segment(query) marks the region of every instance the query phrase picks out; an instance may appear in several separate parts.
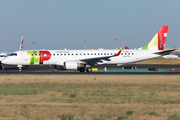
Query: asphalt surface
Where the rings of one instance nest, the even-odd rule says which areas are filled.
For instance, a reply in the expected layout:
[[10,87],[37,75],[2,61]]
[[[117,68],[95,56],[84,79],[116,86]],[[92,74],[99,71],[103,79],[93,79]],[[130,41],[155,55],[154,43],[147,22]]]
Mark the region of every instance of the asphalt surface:
[[49,75],[83,75],[102,75],[106,74],[117,75],[144,75],[176,75],[180,74],[180,65],[170,65],[152,64],[147,65],[139,64],[133,64],[135,65],[130,64],[128,65],[119,66],[115,65],[109,65],[93,66],[93,68],[104,69],[106,66],[106,69],[122,69],[122,67],[126,68],[128,69],[132,67],[136,67],[138,69],[158,68],[159,69],[170,70],[167,72],[150,72],[152,71],[146,72],[93,72],[89,73],[85,72],[84,73],[76,72],[64,72],[64,70],[59,70],[55,71],[54,66],[29,66],[22,71],[23,72],[18,72],[18,68],[15,66],[10,66],[6,65],[4,70],[0,70],[0,74],[33,74],[38,75],[42,74]]

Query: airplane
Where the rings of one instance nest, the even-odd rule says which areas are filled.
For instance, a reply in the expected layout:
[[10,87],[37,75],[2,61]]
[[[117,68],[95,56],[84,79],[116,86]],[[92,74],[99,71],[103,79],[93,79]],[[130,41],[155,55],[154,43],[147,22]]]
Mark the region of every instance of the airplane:
[[1,63],[2,60],[7,57],[7,53],[3,52],[1,53],[0,54],[0,69],[4,69],[4,65]]
[[22,51],[23,50],[23,46],[24,38],[22,35],[21,39],[19,51]]
[[[174,51],[174,49],[170,50],[164,50],[168,29],[168,26],[162,26],[160,29],[151,40],[148,44],[138,49],[127,49],[123,50],[123,48],[119,50],[101,50],[103,49],[97,50],[46,50],[29,50],[17,51],[13,53],[6,58],[2,61],[3,64],[16,65],[20,65],[18,64],[25,65],[52,65],[59,66],[65,70],[70,69],[76,69],[81,72],[91,72],[92,70],[91,66],[99,65],[104,64],[113,64],[124,65],[124,64],[136,62],[145,60],[162,56],[168,54],[172,51]],[[22,72],[22,68],[20,66],[18,72]]]
[[[4,69],[4,64],[1,63],[1,61],[7,57],[10,53],[5,52],[1,52],[3,53],[0,53],[0,62],[1,66],[0,64],[0,69]],[[24,39],[22,35],[21,39],[19,51],[22,51],[23,49],[23,43]]]

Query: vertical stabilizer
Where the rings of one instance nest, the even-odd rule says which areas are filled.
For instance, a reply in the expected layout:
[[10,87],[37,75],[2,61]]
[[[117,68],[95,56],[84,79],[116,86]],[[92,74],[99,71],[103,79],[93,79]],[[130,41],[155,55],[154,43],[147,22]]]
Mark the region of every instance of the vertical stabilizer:
[[160,29],[155,35],[150,42],[146,45],[140,48],[140,49],[145,50],[164,50],[166,39],[168,30],[168,26],[162,26]]
[[168,30],[168,26],[165,26],[161,27],[161,28],[158,32],[158,50],[164,50],[166,39]]
[[22,51],[23,49],[23,42],[24,40],[23,35],[21,39],[19,51]]

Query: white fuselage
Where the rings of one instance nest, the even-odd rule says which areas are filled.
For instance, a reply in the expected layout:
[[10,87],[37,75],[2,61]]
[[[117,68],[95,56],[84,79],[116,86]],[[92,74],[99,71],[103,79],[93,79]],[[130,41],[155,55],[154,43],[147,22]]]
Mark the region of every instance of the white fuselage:
[[[154,51],[148,50],[141,50],[129,49],[127,50],[123,50],[119,56],[111,57],[107,59],[103,59],[99,61],[92,61],[92,64],[91,62],[91,58],[96,58],[100,57],[111,56],[117,53],[120,50],[45,50],[49,52],[49,54],[45,54],[41,55],[40,54],[37,50],[36,52],[30,51],[21,51],[13,52],[17,54],[15,55],[11,55],[2,61],[2,63],[12,65],[58,65],[63,66],[65,61],[75,61],[81,63],[85,62],[82,60],[86,59],[90,59],[87,64],[95,65],[106,64],[125,64],[129,63],[136,62],[157,57],[162,56],[154,53],[158,52],[158,50]],[[40,56],[42,56],[44,57],[40,59]],[[44,60],[43,62],[41,61]]]

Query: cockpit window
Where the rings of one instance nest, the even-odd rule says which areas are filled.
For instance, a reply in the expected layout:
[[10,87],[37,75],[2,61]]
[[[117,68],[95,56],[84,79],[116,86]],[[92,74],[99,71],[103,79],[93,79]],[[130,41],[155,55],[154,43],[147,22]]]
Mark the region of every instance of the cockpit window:
[[0,55],[0,57],[6,57],[6,55]]
[[8,56],[17,56],[17,53],[12,53]]

